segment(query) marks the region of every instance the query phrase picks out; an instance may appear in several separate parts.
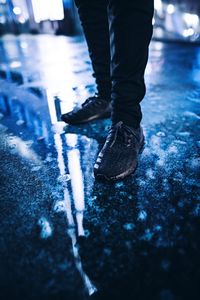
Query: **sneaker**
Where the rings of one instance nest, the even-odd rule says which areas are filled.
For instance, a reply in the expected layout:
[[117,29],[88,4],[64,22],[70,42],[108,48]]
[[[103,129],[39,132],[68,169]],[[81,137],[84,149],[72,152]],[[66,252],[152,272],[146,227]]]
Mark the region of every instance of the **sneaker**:
[[110,117],[111,113],[111,102],[107,100],[102,98],[97,94],[93,95],[95,96],[89,98],[82,104],[81,108],[77,109],[74,110],[61,116],[61,120],[69,124],[79,124],[87,122],[93,120],[101,118],[106,118]]
[[126,125],[121,121],[116,124],[112,126],[110,130],[107,138],[103,148],[99,154],[94,167],[94,173],[95,177],[99,178],[103,178],[109,180],[116,180],[124,178],[135,171],[137,166],[139,153],[141,153],[144,145],[144,138],[143,131],[141,126],[137,129],[135,129]]

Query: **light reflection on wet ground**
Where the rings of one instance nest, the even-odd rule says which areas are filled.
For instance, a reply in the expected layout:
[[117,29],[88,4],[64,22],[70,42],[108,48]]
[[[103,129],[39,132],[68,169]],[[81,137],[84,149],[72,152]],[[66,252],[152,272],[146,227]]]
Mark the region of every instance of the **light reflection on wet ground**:
[[0,145],[1,157],[1,233],[0,237],[1,265],[1,289],[5,299],[59,299],[112,299],[157,299],[166,300],[199,299],[200,258],[199,260],[200,199],[198,192],[199,184],[197,176],[199,168],[198,152],[200,145],[198,103],[200,99],[200,48],[183,45],[163,44],[159,42],[152,42],[148,67],[146,72],[147,94],[143,102],[143,125],[146,137],[146,145],[136,173],[123,181],[111,184],[96,182],[93,176],[93,165],[98,152],[103,143],[110,124],[110,120],[96,121],[79,127],[67,126],[60,121],[60,114],[70,110],[94,92],[94,81],[91,77],[91,67],[84,42],[78,38],[42,36],[33,37],[24,35],[16,38],[9,35],[0,41],[0,129],[1,141]]

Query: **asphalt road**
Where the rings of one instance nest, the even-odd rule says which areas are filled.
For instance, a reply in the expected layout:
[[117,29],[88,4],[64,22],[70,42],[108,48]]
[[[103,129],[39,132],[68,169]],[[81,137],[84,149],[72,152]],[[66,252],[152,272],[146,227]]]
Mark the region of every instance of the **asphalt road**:
[[95,89],[85,42],[80,38],[23,35],[18,37],[6,36],[0,40],[0,160],[1,180],[0,197],[0,296],[2,300],[27,299],[58,299],[77,300],[81,299],[190,300],[200,299],[200,235],[200,203],[198,173],[200,163],[198,153],[200,145],[199,131],[200,69],[200,47],[183,44],[166,44],[158,42],[151,42],[149,63],[146,72],[147,94],[142,103],[143,113],[143,123],[146,139],[145,148],[141,156],[136,173],[121,182],[107,183],[95,181],[93,174],[93,165],[98,152],[103,144],[110,124],[110,120],[100,120],[81,126],[66,126],[60,119],[60,114],[69,111],[87,98]]

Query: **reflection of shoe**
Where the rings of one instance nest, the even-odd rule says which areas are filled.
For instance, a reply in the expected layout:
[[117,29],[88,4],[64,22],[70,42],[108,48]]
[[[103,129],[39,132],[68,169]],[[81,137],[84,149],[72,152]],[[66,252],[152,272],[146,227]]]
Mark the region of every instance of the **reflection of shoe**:
[[118,122],[118,123],[112,126],[109,133],[103,148],[99,154],[94,167],[94,173],[95,177],[100,178],[104,178],[108,180],[115,180],[122,179],[128,175],[135,171],[136,167],[137,167],[138,155],[142,151],[144,144],[144,137],[142,128],[135,129],[126,125],[122,122]]
[[69,124],[79,124],[87,122],[95,119],[104,118],[110,117],[111,111],[111,105],[110,101],[107,100],[102,98],[97,94],[95,94],[95,96],[88,98],[82,105],[80,109],[71,111],[71,112],[62,115],[61,117],[62,121],[63,121]]

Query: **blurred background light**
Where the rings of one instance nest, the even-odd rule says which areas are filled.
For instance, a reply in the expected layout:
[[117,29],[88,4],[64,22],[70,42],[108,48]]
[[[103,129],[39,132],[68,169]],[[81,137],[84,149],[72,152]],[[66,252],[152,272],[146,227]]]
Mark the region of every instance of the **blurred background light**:
[[158,10],[162,10],[162,1],[160,0],[155,0],[154,3],[155,9]]
[[175,11],[175,6],[173,4],[169,4],[167,7],[167,11],[169,14],[173,14]]
[[22,14],[20,13],[22,12],[20,7],[14,7],[13,10],[14,14],[18,15]]
[[186,28],[183,32],[183,36],[186,37],[192,36],[194,34],[194,30],[191,28],[187,29]]
[[192,26],[193,27],[198,28],[199,24],[199,19],[198,15],[194,14],[184,13],[183,16],[183,18],[188,26]]
[[62,0],[32,0],[33,11],[35,20],[38,23],[45,20],[52,20],[50,21],[58,20],[62,20],[64,19],[64,15],[63,4]]
[[[7,33],[15,33],[13,34],[28,33],[41,34],[43,33],[69,35],[79,35],[83,34],[74,0],[0,0],[0,35]],[[196,43],[200,43],[200,0],[154,0],[155,11],[153,20],[154,30],[153,38],[157,40],[168,41],[179,41]]]
[[200,0],[169,0],[171,1],[165,0],[155,0],[155,12],[153,21],[154,29],[154,39],[160,40],[171,41],[179,41],[196,43],[200,43],[200,24],[199,20],[200,8]]

